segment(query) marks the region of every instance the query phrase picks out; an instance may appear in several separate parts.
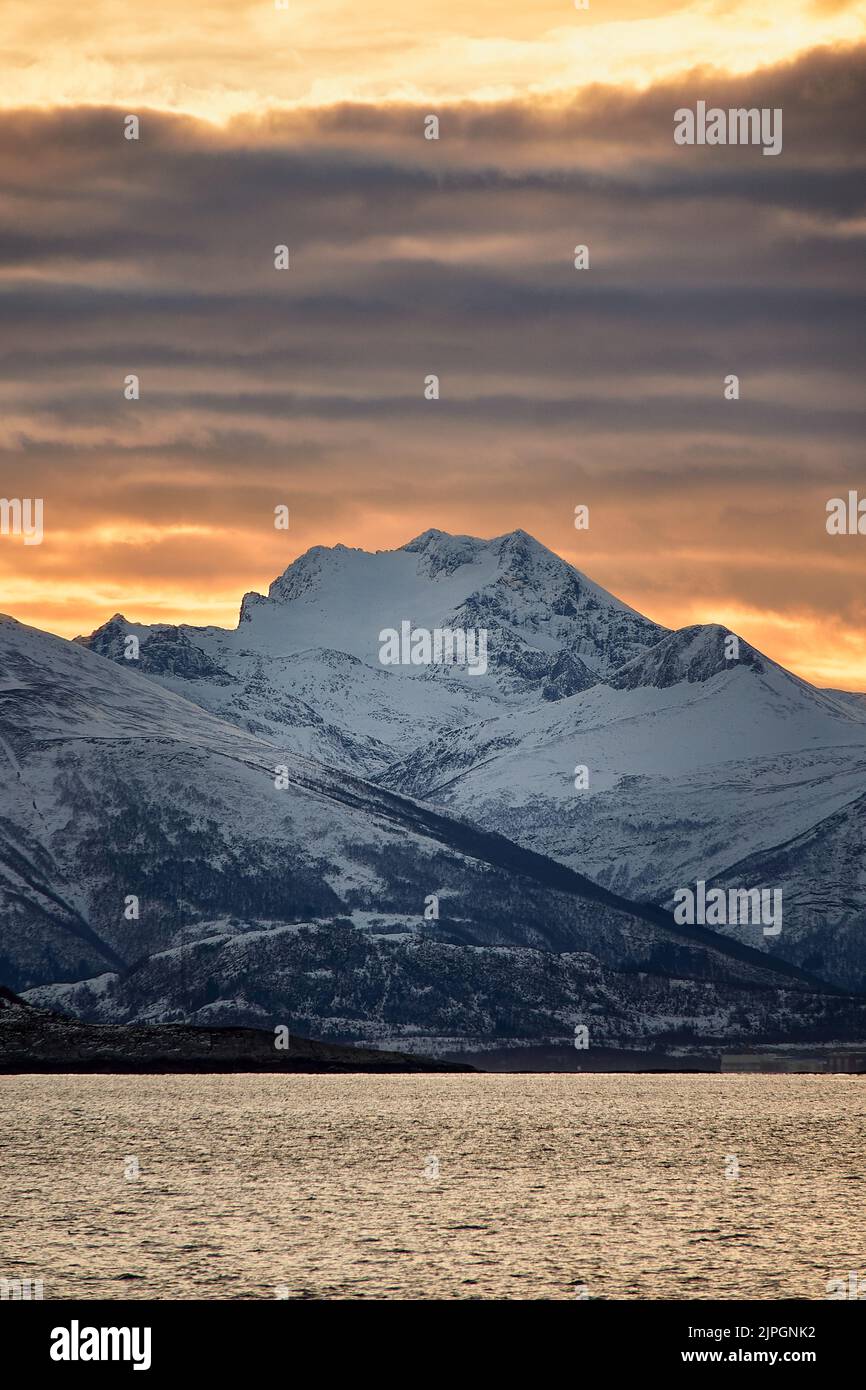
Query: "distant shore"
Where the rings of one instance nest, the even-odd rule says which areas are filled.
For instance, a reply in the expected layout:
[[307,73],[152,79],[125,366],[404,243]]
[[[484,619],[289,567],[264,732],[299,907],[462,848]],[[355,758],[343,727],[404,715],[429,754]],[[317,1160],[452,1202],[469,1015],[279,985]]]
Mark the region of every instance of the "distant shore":
[[279,1030],[233,1027],[205,1028],[184,1023],[93,1024],[35,1007],[0,985],[0,1074],[79,1074],[396,1073],[755,1074],[866,1074],[866,1048],[830,1042],[759,1045],[721,1050],[717,1044],[690,1051],[683,1047],[669,1052],[603,1048],[578,1049],[555,1040],[521,1046],[518,1039],[502,1046],[444,1050],[440,1039],[430,1041],[438,1055],[383,1050],[364,1044],[322,1042]]
[[397,1052],[316,1041],[292,1034],[278,1040],[273,1031],[244,1028],[202,1028],[184,1024],[91,1024],[33,1007],[10,991],[0,988],[0,1074],[92,1074],[313,1073],[361,1072],[378,1073],[467,1073],[476,1069],[466,1061],[441,1060]]
[[709,1049],[696,1052],[679,1051],[668,1053],[596,1048],[581,1051],[565,1046],[546,1045],[502,1048],[464,1054],[453,1052],[444,1054],[448,1060],[456,1061],[462,1056],[469,1056],[477,1070],[494,1073],[537,1074],[565,1073],[588,1074],[770,1074],[866,1075],[866,1049],[834,1044],[815,1043],[795,1045],[768,1045],[722,1051]]

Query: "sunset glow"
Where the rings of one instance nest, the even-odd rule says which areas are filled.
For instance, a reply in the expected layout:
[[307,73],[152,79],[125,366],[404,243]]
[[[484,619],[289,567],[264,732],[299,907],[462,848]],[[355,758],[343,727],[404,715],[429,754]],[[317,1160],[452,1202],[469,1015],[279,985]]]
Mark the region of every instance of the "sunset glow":
[[[671,627],[719,621],[816,684],[866,690],[866,538],[826,535],[826,500],[866,483],[862,459],[863,158],[859,133],[866,90],[866,5],[835,0],[677,3],[673,0],[512,3],[472,0],[416,8],[399,1],[295,0],[283,11],[268,0],[159,0],[143,9],[115,0],[85,6],[7,0],[0,120],[0,178],[7,197],[0,227],[0,293],[5,327],[0,405],[0,492],[45,498],[46,536],[40,547],[0,536],[0,609],[67,637],[91,631],[118,610],[132,620],[234,624],[243,592],[261,589],[313,544],[395,548],[430,526],[488,538],[520,526],[646,615]],[[757,150],[676,149],[672,111],[703,99],[784,109],[785,153],[770,161]],[[443,400],[425,411],[421,385],[430,371],[442,376]],[[577,538],[571,521],[577,502],[591,507],[591,531]],[[439,143],[423,140],[423,118],[433,109],[443,125]],[[575,274],[573,247],[592,244],[591,272]],[[742,400],[722,401],[725,373],[741,375]],[[291,246],[290,275],[274,274],[273,247]],[[141,116],[141,141],[123,140],[123,117]],[[276,504],[292,510],[288,536],[271,525]],[[126,374],[140,375],[141,400],[123,399]]]

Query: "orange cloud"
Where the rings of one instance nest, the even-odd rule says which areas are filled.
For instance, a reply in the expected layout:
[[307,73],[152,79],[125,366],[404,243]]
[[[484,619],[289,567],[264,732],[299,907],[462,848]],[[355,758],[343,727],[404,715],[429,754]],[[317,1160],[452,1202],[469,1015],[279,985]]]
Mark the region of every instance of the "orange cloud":
[[145,12],[123,0],[96,0],[82,8],[61,0],[4,0],[3,19],[7,63],[0,98],[6,107],[105,104],[184,111],[215,121],[281,104],[326,106],[341,101],[508,99],[528,93],[570,92],[596,82],[645,86],[709,61],[720,70],[739,74],[798,55],[820,44],[857,43],[866,32],[862,5],[838,0],[720,0],[595,0],[584,10],[565,0],[441,0],[435,7],[406,5],[405,0],[291,0],[284,10],[265,0],[150,0]]

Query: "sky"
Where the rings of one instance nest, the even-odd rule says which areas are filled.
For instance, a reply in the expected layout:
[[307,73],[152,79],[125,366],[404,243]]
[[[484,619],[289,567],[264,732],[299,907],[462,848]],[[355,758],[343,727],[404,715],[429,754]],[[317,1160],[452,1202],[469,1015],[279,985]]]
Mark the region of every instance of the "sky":
[[[65,636],[88,632],[119,610],[132,620],[234,624],[243,592],[262,588],[312,544],[392,548],[430,527],[487,537],[523,527],[638,610],[670,627],[718,621],[817,684],[866,690],[866,536],[828,536],[826,502],[866,486],[863,450],[866,6],[837,0],[757,3],[570,0],[446,0],[419,8],[397,0],[255,3],[95,0],[86,7],[4,0],[0,140],[0,497],[42,497],[46,532],[41,546],[0,534],[0,610]],[[782,109],[783,153],[766,158],[759,147],[676,146],[673,111],[697,103]],[[290,508],[289,531],[274,530],[274,506]],[[724,399],[724,378],[739,376],[740,400]],[[140,400],[124,399],[125,377],[139,376]],[[574,269],[574,247],[589,246],[589,269]],[[139,140],[124,139],[126,115],[139,116]],[[575,506],[589,507],[589,529],[574,530]],[[273,268],[278,244],[289,246],[289,270]],[[424,399],[428,375],[440,377],[440,399]],[[439,140],[423,138],[428,115],[439,117]]]

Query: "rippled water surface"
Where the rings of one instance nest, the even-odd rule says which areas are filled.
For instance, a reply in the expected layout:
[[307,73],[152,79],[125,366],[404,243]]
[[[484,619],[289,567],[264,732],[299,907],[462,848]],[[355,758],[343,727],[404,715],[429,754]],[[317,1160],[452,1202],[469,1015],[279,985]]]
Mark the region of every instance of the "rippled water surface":
[[[579,1284],[599,1298],[825,1298],[827,1280],[866,1270],[866,1077],[556,1075],[0,1077],[0,1277],[44,1279],[45,1297],[274,1298],[445,1298],[569,1299]],[[141,1171],[136,1181],[125,1178],[125,1160],[136,1157]]]

